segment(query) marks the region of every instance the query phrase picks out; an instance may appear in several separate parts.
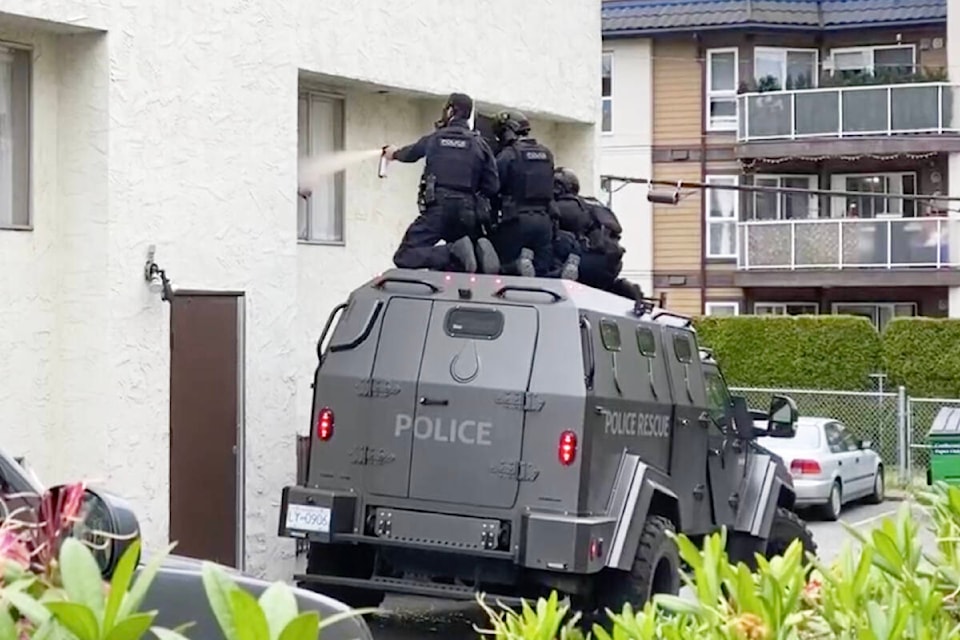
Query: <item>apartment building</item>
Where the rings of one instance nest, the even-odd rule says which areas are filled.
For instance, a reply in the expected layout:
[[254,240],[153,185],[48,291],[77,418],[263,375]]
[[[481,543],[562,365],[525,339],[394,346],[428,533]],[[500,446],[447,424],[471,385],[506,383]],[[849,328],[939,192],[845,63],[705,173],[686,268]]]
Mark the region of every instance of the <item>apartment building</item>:
[[[947,195],[951,186],[951,155],[960,152],[960,121],[954,113],[958,101],[947,60],[947,0],[705,0],[616,0],[603,2],[604,52],[613,56],[629,42],[641,42],[652,51],[652,176],[658,180],[703,182],[718,188],[682,192],[679,205],[653,205],[653,285],[676,311],[714,315],[839,313],[867,316],[881,329],[892,317],[960,315],[960,257],[954,219],[960,203],[908,200],[905,195]],[[839,196],[721,189],[736,185],[845,192]],[[632,108],[613,101],[613,113]],[[639,164],[633,175],[647,178]]]
[[[296,478],[296,436],[309,430],[317,340],[329,313],[350,291],[389,266],[406,225],[416,217],[416,190],[422,165],[392,165],[387,180],[377,178],[377,150],[386,143],[405,145],[431,130],[450,91],[464,91],[475,97],[480,115],[512,107],[529,114],[539,137],[593,189],[599,105],[600,0],[567,0],[562,13],[549,3],[497,0],[452,11],[440,0],[340,2],[119,2],[4,0],[0,17],[0,298],[0,418],[5,453],[24,457],[46,483],[86,479],[128,497],[140,516],[147,549],[178,540],[178,550],[277,578],[290,578],[294,564],[294,544],[275,535],[281,488]],[[370,158],[316,185],[308,202],[297,197],[299,156],[338,150],[373,150]],[[161,298],[159,269],[163,270],[175,295]],[[522,73],[504,73],[522,59]]]

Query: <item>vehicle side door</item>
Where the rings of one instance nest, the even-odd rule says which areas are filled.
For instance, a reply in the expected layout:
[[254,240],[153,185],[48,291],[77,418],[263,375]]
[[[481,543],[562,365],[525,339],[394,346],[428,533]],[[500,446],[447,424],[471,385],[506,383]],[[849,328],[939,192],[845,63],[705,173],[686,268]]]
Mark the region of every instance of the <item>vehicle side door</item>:
[[730,422],[732,399],[727,385],[717,365],[713,363],[703,363],[703,369],[708,405],[708,468],[713,507],[719,525],[734,526],[740,497],[735,497],[739,489],[745,469],[744,458],[746,454],[743,440],[737,437]]
[[824,425],[824,431],[829,451],[829,455],[822,465],[825,475],[836,476],[840,478],[843,489],[842,497],[844,501],[850,500],[856,491],[855,479],[858,473],[844,437],[841,425],[835,422],[830,422]]
[[838,427],[850,461],[851,473],[849,498],[864,496],[871,491],[873,486],[873,478],[872,457],[866,452],[860,449],[858,440],[853,435],[843,424],[837,423]]

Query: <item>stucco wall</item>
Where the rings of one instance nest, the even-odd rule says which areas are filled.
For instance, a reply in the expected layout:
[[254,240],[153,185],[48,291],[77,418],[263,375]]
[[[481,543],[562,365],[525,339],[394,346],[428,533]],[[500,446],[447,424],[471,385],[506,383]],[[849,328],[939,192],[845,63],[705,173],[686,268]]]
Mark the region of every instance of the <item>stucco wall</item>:
[[[603,51],[612,53],[612,132],[601,134],[601,174],[647,178],[652,177],[653,109],[652,58],[652,45],[650,39],[624,39],[604,41]],[[646,198],[647,188],[643,185],[614,183],[612,203],[624,229],[623,241],[627,251],[624,257],[623,276],[635,281],[647,292],[652,292],[653,249],[652,206]]]
[[320,3],[156,3],[80,2],[76,0],[0,0],[0,37],[34,45],[33,232],[0,231],[0,413],[5,449],[25,455],[48,483],[81,477],[99,480],[132,500],[141,516],[147,547],[166,542],[168,501],[169,308],[146,288],[141,271],[149,243],[177,288],[246,291],[246,568],[275,578],[289,575],[294,544],[275,537],[279,489],[294,476],[294,436],[307,427],[314,342],[328,311],[355,285],[388,265],[403,228],[414,216],[414,192],[420,166],[393,166],[388,180],[377,180],[374,162],[347,171],[346,247],[300,245],[296,242],[297,94],[300,70],[326,75],[334,81],[361,80],[391,87],[390,95],[348,89],[346,145],[361,148],[408,142],[428,129],[436,114],[435,96],[462,89],[486,105],[504,105],[581,124],[537,124],[544,138],[567,163],[595,182],[594,121],[598,106],[599,0],[550,1],[470,3],[453,16],[441,0],[380,0],[362,3],[336,0]]

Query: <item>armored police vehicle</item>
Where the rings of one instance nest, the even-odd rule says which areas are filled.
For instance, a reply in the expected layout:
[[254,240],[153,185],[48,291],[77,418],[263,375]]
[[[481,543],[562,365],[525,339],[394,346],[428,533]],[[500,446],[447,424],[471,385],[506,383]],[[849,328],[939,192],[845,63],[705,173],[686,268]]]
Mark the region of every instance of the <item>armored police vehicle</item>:
[[[731,556],[750,562],[757,554],[777,554],[798,537],[812,553],[816,549],[807,526],[789,510],[794,500],[792,481],[782,463],[751,441],[758,435],[793,435],[797,408],[788,397],[774,396],[768,412],[750,412],[743,399],[730,396],[718,365],[700,348],[689,320],[646,300],[637,302],[567,280],[393,270],[361,286],[333,311],[318,343],[309,467],[305,484],[283,489],[279,535],[309,540],[308,570],[296,582],[355,605],[379,604],[387,591],[468,600],[479,590],[500,597],[536,597],[556,588],[586,609],[643,603],[652,593],[679,591],[679,557],[668,532],[680,531],[696,539],[726,526]],[[752,419],[766,418],[768,429],[759,432]]]

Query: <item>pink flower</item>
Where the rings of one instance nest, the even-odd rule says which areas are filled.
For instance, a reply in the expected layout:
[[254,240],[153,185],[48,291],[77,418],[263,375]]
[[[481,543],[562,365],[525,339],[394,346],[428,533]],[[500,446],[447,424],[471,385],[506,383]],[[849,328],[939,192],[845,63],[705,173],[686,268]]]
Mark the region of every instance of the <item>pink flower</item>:
[[0,559],[16,563],[26,570],[30,565],[30,553],[28,547],[14,531],[10,529],[4,529],[0,531]]

